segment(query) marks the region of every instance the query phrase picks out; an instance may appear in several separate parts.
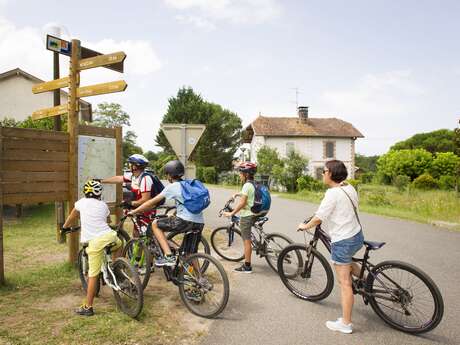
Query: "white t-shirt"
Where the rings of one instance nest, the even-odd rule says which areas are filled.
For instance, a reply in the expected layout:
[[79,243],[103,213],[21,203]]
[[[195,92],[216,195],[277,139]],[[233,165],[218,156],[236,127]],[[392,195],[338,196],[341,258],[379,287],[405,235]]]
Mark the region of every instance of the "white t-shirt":
[[352,237],[359,232],[361,228],[356,217],[352,204],[344,191],[349,195],[356,208],[358,208],[358,196],[356,191],[353,186],[348,184],[341,187],[334,187],[327,190],[323,199],[315,215],[317,217],[322,221],[321,227],[326,231],[327,231],[331,238],[331,242],[335,242]]
[[93,198],[82,198],[75,203],[75,209],[80,212],[81,232],[80,242],[86,242],[99,237],[111,231],[112,231],[107,222],[107,218],[110,213],[109,209],[106,203],[100,200]]

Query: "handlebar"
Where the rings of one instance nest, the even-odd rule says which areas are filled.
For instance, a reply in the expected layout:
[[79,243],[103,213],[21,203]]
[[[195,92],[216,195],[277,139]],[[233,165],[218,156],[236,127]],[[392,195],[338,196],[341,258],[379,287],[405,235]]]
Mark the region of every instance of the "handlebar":
[[64,235],[72,232],[76,232],[80,230],[81,227],[80,226],[76,226],[76,227],[65,228],[61,228],[61,234]]
[[222,217],[224,211],[225,212],[232,212],[233,210],[234,209],[230,206],[235,200],[234,198],[230,198],[226,203],[223,209],[220,210],[218,215],[220,216],[218,217]]

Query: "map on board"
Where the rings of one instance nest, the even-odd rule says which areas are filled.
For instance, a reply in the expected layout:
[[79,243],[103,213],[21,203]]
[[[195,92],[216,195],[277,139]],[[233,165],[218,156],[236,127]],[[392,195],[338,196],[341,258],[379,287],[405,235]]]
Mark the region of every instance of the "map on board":
[[[96,178],[100,179],[117,175],[116,174],[116,138],[107,138],[79,135],[78,138],[78,184],[79,198],[84,197],[83,192],[84,183],[89,179]],[[102,200],[109,203],[116,202],[116,185],[104,184]]]

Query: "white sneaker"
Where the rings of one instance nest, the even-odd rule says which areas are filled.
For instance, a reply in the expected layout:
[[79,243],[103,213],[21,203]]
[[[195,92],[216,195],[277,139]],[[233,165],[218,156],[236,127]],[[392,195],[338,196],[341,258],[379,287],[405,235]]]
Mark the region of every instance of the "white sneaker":
[[342,333],[349,334],[353,333],[352,332],[352,325],[351,323],[349,324],[348,325],[343,323],[342,318],[339,318],[335,321],[327,321],[326,323],[326,327],[333,331],[338,331]]

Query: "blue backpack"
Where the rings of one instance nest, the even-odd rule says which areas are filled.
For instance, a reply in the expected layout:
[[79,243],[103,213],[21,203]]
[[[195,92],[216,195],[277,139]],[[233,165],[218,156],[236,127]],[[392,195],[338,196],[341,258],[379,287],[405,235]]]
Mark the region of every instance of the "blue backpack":
[[253,185],[255,189],[254,202],[253,206],[251,208],[251,212],[255,213],[253,214],[258,214],[263,212],[266,213],[269,211],[271,204],[271,198],[270,193],[268,189],[265,185],[260,184],[253,181],[247,181],[249,182]]
[[208,207],[210,203],[210,197],[208,189],[198,180],[194,179],[192,180],[185,180],[180,182],[182,189],[182,196],[184,200],[183,204],[188,211],[194,214],[198,214]]

